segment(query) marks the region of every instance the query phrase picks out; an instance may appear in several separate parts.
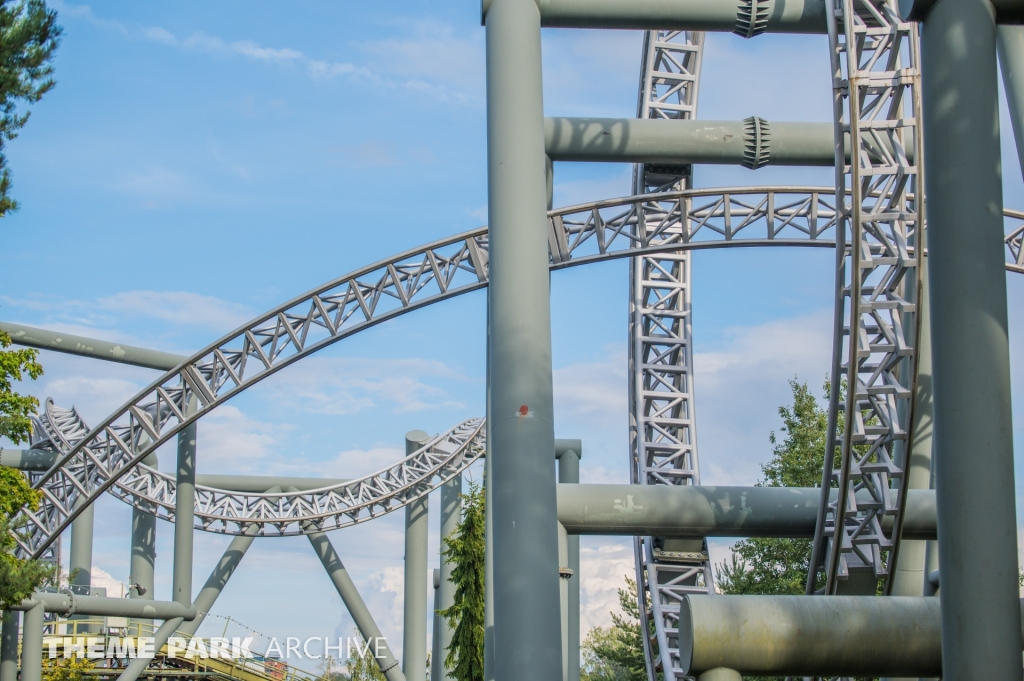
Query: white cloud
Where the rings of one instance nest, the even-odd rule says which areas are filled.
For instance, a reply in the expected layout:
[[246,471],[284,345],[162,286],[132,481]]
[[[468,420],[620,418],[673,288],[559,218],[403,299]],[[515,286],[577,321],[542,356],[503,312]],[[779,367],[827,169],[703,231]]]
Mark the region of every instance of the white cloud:
[[596,626],[606,627],[612,625],[611,612],[621,613],[619,606],[618,590],[625,587],[625,577],[635,578],[635,566],[631,539],[622,539],[616,540],[605,537],[594,537],[595,545],[585,538],[581,541],[580,557],[581,585],[580,625],[581,637],[585,636],[587,631]]
[[203,471],[212,473],[257,474],[277,473],[275,464],[287,464],[288,452],[281,450],[280,436],[287,434],[291,429],[287,424],[272,424],[251,418],[235,406],[229,404],[221,406],[203,418],[198,433],[198,451]]
[[91,588],[105,588],[107,597],[119,598],[123,596],[127,588],[126,584],[117,579],[104,570],[93,565],[90,570]]
[[465,381],[469,378],[438,361],[416,358],[387,359],[321,357],[312,357],[272,378],[273,398],[293,408],[308,412],[324,414],[353,414],[385,403],[395,412],[413,412],[445,406],[462,407],[462,403],[451,398],[445,390],[432,382],[444,380]]
[[[307,60],[305,56],[301,51],[290,48],[268,48],[250,40],[243,40],[227,42],[217,37],[201,32],[196,32],[179,44],[186,49],[195,49],[224,54],[235,54],[255,60],[267,62],[288,63]],[[167,36],[174,38],[171,33],[162,29],[156,29],[159,42],[176,45],[177,41],[169,42]]]
[[221,330],[226,332],[251,319],[251,313],[246,306],[209,296],[183,291],[162,291],[138,290],[124,292],[99,299],[98,305],[101,309],[134,315],[141,315],[156,318],[178,325],[192,325]]

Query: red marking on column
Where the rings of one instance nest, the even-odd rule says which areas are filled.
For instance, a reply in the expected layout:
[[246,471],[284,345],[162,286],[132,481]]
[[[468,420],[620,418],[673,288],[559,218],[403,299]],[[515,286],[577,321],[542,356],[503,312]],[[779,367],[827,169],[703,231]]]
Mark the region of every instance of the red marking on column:
[[518,412],[520,416],[527,416],[529,412],[528,406],[527,405],[523,405],[519,408]]

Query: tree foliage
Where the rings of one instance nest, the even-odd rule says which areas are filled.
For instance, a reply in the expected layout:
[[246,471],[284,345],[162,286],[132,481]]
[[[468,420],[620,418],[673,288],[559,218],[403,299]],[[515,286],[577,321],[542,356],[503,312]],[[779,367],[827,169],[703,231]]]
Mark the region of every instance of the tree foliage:
[[594,627],[589,631],[581,646],[583,661],[581,672],[581,681],[646,681],[647,677],[643,646],[636,582],[626,576],[626,588],[617,590],[621,614],[612,612],[612,627]]
[[484,676],[485,582],[485,496],[482,486],[471,483],[467,494],[462,495],[462,512],[460,521],[452,535],[443,539],[442,556],[454,565],[450,580],[456,587],[453,606],[438,612],[453,630],[453,636],[443,663],[457,681],[482,681]]
[[96,665],[94,661],[83,657],[73,656],[69,658],[51,658],[44,654],[42,661],[42,681],[83,681]]
[[52,59],[58,45],[61,29],[56,23],[56,12],[48,8],[43,0],[0,0],[0,217],[17,208],[17,202],[10,196],[11,178],[3,151],[4,143],[15,138],[28,119],[30,111],[20,112],[18,108],[19,103],[36,104],[54,85]]
[[[793,405],[778,408],[783,422],[781,442],[774,431],[769,438],[773,448],[771,460],[762,466],[763,478],[757,486],[820,487],[822,479],[828,420],[826,410],[820,406],[806,385],[792,380]],[[811,541],[807,539],[753,538],[735,543],[730,561],[719,565],[717,571],[717,586],[724,594],[739,594],[797,595],[804,594],[810,559]],[[828,385],[824,389],[827,401]]]
[[[52,566],[41,562],[21,560],[14,556],[16,526],[14,517],[25,505],[35,511],[41,495],[31,488],[24,474],[14,469],[0,467],[0,609],[6,609],[26,597],[53,574]],[[14,382],[23,380],[26,376],[34,380],[44,372],[37,360],[37,351],[28,349],[0,350],[0,435],[18,444],[29,439],[31,432],[30,416],[38,408],[39,402],[35,397],[22,395],[14,391]],[[0,347],[7,348],[11,345],[10,337],[0,331]]]
[[349,658],[345,661],[349,681],[387,681],[379,662],[376,658],[373,644],[367,644],[357,629],[356,636],[361,643],[355,649],[350,651]]

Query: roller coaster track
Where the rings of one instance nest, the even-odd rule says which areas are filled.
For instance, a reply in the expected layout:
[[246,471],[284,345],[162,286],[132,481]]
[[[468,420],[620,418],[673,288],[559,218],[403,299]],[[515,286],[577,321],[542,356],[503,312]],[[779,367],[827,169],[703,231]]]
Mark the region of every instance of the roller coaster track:
[[[196,353],[151,384],[89,432],[66,444],[58,438],[59,459],[32,483],[45,497],[38,511],[23,510],[19,519],[26,523],[17,538],[20,554],[39,558],[86,505],[115,484],[139,465],[143,458],[190,423],[271,374],[350,335],[410,311],[487,286],[487,230],[480,228],[389,258],[332,281],[267,312]],[[677,191],[599,201],[549,212],[551,268],[556,269],[605,260],[673,250],[743,246],[802,246],[834,248],[835,213],[832,188],[745,188]],[[1014,224],[1006,243],[1010,259],[1007,269],[1024,272],[1021,256],[1021,224]],[[194,398],[198,403],[194,413],[185,408]],[[1011,213],[1012,220],[1024,220],[1024,213]]]
[[[484,421],[478,418],[465,421],[443,434],[432,438],[416,451],[394,464],[362,478],[303,492],[248,494],[219,489],[197,484],[195,488],[195,528],[203,531],[240,535],[253,525],[258,527],[257,536],[278,536],[306,534],[343,528],[387,514],[424,495],[451,479],[483,454],[486,441]],[[174,522],[176,482],[173,476],[140,463],[120,477],[108,492],[143,511],[168,521]],[[35,420],[37,427],[33,435],[33,447],[50,447],[66,452],[91,431],[75,409],[62,409],[47,400],[43,414]]]
[[[631,482],[635,484],[700,485],[693,383],[691,293],[691,252],[687,249],[631,257],[629,280],[629,377]],[[713,576],[705,541],[668,539],[660,537],[634,537],[634,549],[641,629],[650,634],[642,638],[649,681],[665,671],[665,679],[674,679],[679,666],[677,641],[679,600],[689,593],[713,593]],[[637,116],[646,119],[691,119],[696,118],[704,37],[702,32],[657,30],[645,34]],[[644,194],[692,188],[692,165],[637,164],[634,175],[634,193]]]

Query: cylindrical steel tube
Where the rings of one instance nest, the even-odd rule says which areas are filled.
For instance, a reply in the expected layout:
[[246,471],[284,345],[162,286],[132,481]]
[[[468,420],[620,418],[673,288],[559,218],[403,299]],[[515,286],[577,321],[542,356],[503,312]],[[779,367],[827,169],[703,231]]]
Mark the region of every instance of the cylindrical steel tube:
[[113,597],[85,596],[63,593],[34,593],[31,597],[21,602],[15,609],[27,611],[39,605],[43,606],[46,612],[61,614],[78,614],[98,616],[133,617],[141,617],[161,619],[180,618],[191,620],[195,617],[196,611],[193,605],[184,605],[176,602],[135,600]]
[[940,557],[942,566],[943,678],[949,681],[983,678],[1021,679],[1021,624],[1017,608],[1018,572],[1006,279],[1003,271],[1004,237],[995,12],[989,0],[938,0],[924,16],[921,31],[923,126],[924,135],[933,356],[936,482]]
[[[442,538],[453,536],[461,519],[462,474],[459,474],[441,486],[440,505],[441,503],[440,532]],[[438,609],[444,610],[454,605],[455,584],[451,580],[454,564],[442,556],[438,575],[439,583],[437,591]],[[437,623],[439,639],[438,644],[439,655],[446,656],[453,634],[453,630],[445,618],[439,618]],[[442,663],[439,669],[439,676],[430,678],[445,681],[452,678]]]
[[1018,167],[1024,175],[1024,25],[1002,25],[997,27],[997,43],[999,60],[1003,83],[1018,155]]
[[[405,506],[404,602],[403,639],[403,671],[407,681],[426,681],[426,640],[429,516],[429,495],[424,495]],[[405,447],[407,456],[418,450],[430,437],[424,430],[412,430],[405,435]]]
[[[816,488],[607,485],[558,485],[558,519],[570,534],[587,534],[684,537],[757,537],[808,538],[813,537],[821,492]],[[931,490],[909,490],[902,536],[914,539],[933,539],[936,535],[935,493]]]
[[[679,645],[681,666],[687,675],[696,675],[720,667],[736,670],[744,675],[811,676],[876,676],[883,675],[926,676],[940,674],[942,669],[940,608],[937,599],[900,597],[878,598],[858,596],[722,596],[689,595],[681,603]],[[1014,603],[1019,619],[1021,607],[1015,598]]]
[[[578,534],[567,536],[567,565],[573,574],[563,578],[568,588],[568,600],[567,621],[568,625],[567,644],[568,658],[566,662],[567,676],[570,681],[580,681],[580,540]],[[579,484],[579,468],[582,445],[579,440],[556,440],[556,457],[558,461],[559,490],[565,484]],[[572,443],[570,447],[561,448],[560,445],[567,442]]]
[[52,331],[0,321],[0,331],[8,333],[15,344],[110,361],[165,371],[172,369],[187,358],[174,354]]
[[492,526],[494,537],[494,670],[497,680],[554,679],[561,675],[558,582],[555,475],[552,459],[554,444],[548,232],[541,66],[540,13],[536,0],[493,0],[486,17],[486,43],[489,224],[488,351],[488,424]]
[[25,612],[23,631],[21,661],[22,659],[20,681],[41,681],[42,671],[41,667],[42,659],[43,628],[44,622],[44,607],[42,603],[37,603]]
[[197,425],[194,421],[178,434],[175,506],[173,573],[172,578],[173,600],[189,606],[192,601],[192,572],[194,531],[193,527],[195,487]]
[[0,632],[0,681],[17,681],[18,673],[19,631],[21,616],[20,611],[6,610],[2,614],[2,632]]

